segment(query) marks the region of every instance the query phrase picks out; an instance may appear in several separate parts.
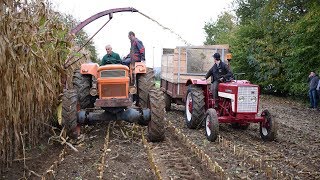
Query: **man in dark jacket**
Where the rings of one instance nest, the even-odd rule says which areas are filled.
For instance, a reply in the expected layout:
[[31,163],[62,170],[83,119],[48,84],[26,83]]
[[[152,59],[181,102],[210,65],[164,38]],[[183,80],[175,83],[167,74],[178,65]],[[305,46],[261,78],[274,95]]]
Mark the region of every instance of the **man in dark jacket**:
[[[319,78],[317,88],[316,89],[318,96],[318,101],[320,98],[320,80]],[[320,110],[320,108],[317,109]]]
[[128,35],[128,39],[129,38],[131,43],[130,54],[130,58],[126,58],[123,62],[123,64],[129,65],[133,59],[136,63],[137,62],[145,61],[145,49],[143,45],[142,41],[135,37],[135,33],[131,31],[130,31]]
[[317,75],[316,76],[315,72],[310,72],[310,74],[308,78],[309,88],[310,105],[310,108],[315,109],[317,109],[317,90],[316,90],[318,83],[319,79]]
[[207,73],[205,76],[205,79],[209,79],[207,78],[211,77],[211,91],[213,95],[213,99],[215,100],[215,108],[218,107],[218,86],[220,82],[224,82],[232,77],[232,73],[229,68],[228,65],[221,61],[219,53],[215,53],[213,56],[215,64],[212,67]]

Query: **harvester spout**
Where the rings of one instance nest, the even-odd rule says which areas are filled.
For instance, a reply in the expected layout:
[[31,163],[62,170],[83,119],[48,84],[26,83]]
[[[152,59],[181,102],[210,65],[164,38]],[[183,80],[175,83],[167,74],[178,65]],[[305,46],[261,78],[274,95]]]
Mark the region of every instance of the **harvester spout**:
[[93,21],[104,16],[109,15],[109,19],[112,19],[114,13],[123,12],[138,12],[138,10],[134,8],[130,7],[126,7],[128,8],[119,8],[111,9],[104,11],[98,13],[90,17],[82,22],[74,28],[71,30],[70,34],[76,34],[84,27]]

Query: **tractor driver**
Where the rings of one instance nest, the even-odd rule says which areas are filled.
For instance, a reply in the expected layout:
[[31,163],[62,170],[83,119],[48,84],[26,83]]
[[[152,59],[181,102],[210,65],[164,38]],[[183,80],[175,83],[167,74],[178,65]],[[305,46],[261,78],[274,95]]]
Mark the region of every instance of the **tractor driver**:
[[229,68],[228,65],[221,61],[219,53],[215,53],[213,56],[215,62],[211,69],[208,71],[203,80],[205,80],[209,78],[211,75],[211,88],[210,88],[213,95],[213,98],[215,102],[214,108],[217,108],[218,106],[218,86],[220,82],[224,82],[232,77],[232,73]]
[[112,51],[112,49],[111,45],[107,45],[105,48],[107,52],[107,54],[103,57],[100,65],[113,64],[121,64],[121,60],[119,54],[116,53]]

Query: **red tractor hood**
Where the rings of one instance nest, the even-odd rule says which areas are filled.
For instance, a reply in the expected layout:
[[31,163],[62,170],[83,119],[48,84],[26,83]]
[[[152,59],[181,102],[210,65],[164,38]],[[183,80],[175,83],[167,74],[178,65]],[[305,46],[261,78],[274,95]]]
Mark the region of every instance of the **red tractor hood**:
[[234,94],[237,92],[237,88],[241,86],[242,87],[249,87],[247,86],[254,87],[259,87],[258,85],[252,84],[251,85],[250,81],[244,80],[235,80],[233,81],[224,83],[220,83],[219,86],[219,92],[233,93]]

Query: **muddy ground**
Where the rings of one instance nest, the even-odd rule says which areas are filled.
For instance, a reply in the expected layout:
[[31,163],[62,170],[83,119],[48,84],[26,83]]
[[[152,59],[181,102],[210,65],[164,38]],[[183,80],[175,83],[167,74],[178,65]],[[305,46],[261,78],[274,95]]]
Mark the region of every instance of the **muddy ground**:
[[[220,125],[220,139],[213,143],[208,142],[205,138],[204,129],[194,130],[187,129],[184,122],[183,106],[172,105],[172,111],[167,112],[166,118],[198,147],[223,169],[227,177],[234,179],[266,179],[270,178],[277,179],[320,179],[320,112],[308,109],[306,105],[287,99],[269,96],[262,96],[260,110],[267,109],[271,112],[272,116],[278,123],[278,136],[275,142],[263,142],[260,137],[258,124],[251,124],[247,130],[236,130],[226,124]],[[141,136],[141,128],[125,123],[102,123],[82,128],[85,133],[84,141],[74,147],[80,152],[76,152],[69,147],[55,143],[48,144],[46,138],[38,148],[26,150],[26,164],[27,168],[24,172],[24,165],[21,159],[14,162],[11,168],[1,175],[0,179],[18,179],[25,176],[29,179],[42,179],[38,176],[44,175],[49,179],[128,179],[157,179],[157,174],[153,172],[153,167],[149,166],[151,162]],[[167,137],[164,143],[160,144],[154,143],[148,143],[154,161],[163,179],[218,179],[222,177],[217,174],[209,171],[202,161],[194,154],[167,128]]]

